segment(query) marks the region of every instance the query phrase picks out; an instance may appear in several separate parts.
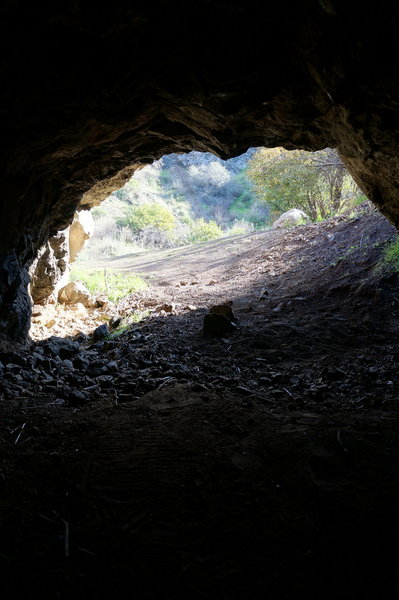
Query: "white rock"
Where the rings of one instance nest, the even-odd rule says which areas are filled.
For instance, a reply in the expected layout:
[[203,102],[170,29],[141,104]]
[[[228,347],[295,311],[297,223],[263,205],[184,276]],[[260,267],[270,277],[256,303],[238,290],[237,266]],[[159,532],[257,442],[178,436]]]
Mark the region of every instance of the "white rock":
[[309,221],[309,218],[303,210],[293,208],[289,210],[284,213],[273,223],[272,227],[273,229],[284,228],[295,226],[302,224],[305,222]]
[[83,304],[87,308],[92,308],[96,306],[96,299],[91,294],[89,290],[79,281],[75,282],[75,281],[69,283],[60,289],[58,293],[58,299],[60,303],[70,305],[75,305],[79,303]]

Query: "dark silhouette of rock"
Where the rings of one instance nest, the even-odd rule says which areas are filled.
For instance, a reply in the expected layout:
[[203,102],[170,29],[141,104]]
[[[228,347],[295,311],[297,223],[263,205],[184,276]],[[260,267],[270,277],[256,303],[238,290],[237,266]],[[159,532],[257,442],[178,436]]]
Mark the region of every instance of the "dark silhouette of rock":
[[92,337],[93,341],[98,341],[102,340],[108,336],[109,334],[109,329],[107,324],[105,324],[98,326],[93,332]]
[[204,335],[214,337],[222,337],[228,335],[236,329],[236,325],[228,318],[221,314],[214,314],[206,314],[204,317],[203,331]]

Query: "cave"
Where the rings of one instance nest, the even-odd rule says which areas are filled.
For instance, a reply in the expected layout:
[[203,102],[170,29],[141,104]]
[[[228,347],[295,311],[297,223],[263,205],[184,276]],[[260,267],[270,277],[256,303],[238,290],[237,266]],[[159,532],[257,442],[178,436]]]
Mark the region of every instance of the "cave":
[[[104,598],[115,592],[119,597],[158,598],[167,591],[172,597],[219,600],[302,597],[341,600],[393,592],[397,584],[395,556],[391,551],[399,530],[397,503],[398,434],[396,364],[397,278],[387,279],[359,311],[358,342],[326,367],[315,351],[309,363],[309,409],[306,402],[293,406],[293,391],[279,388],[275,400],[288,393],[290,410],[253,402],[251,390],[242,385],[235,397],[227,389],[227,375],[215,393],[199,377],[189,394],[181,382],[170,388],[160,380],[151,404],[126,402],[135,385],[127,374],[123,382],[125,403],[118,405],[102,361],[119,355],[116,346],[95,346],[90,356],[108,398],[97,406],[83,402],[94,386],[76,389],[65,407],[62,385],[52,373],[41,385],[52,389],[50,404],[24,406],[23,390],[34,386],[35,371],[25,381],[20,371],[57,369],[57,356],[83,377],[91,359],[78,355],[74,342],[48,340],[42,347],[29,346],[31,307],[28,273],[41,247],[72,223],[76,211],[97,206],[139,169],[166,154],[203,151],[227,160],[259,146],[310,150],[336,148],[359,188],[388,220],[382,241],[390,240],[399,224],[398,39],[394,8],[385,0],[362,9],[342,0],[310,0],[259,5],[233,1],[180,3],[167,0],[137,5],[119,0],[103,5],[81,2],[37,5],[8,0],[0,7],[2,152],[0,222],[0,375],[7,371],[16,383],[14,396],[0,398],[5,425],[0,437],[4,459],[0,464],[1,512],[0,564],[5,589],[14,595],[38,592],[43,598]],[[368,406],[315,406],[330,384],[349,397],[370,386],[374,397]],[[141,370],[152,369],[154,332],[145,329],[120,347],[136,357]],[[250,336],[236,357],[265,364],[263,341]],[[337,306],[325,306],[325,320],[333,311],[335,336],[346,335]],[[209,345],[213,365],[232,347],[219,339]],[[273,364],[261,385],[268,388],[286,376]],[[361,338],[370,323],[376,345],[362,353]],[[372,310],[377,293],[390,301]],[[372,235],[380,215],[376,213],[367,232]],[[294,325],[281,333],[288,345]],[[182,412],[176,422],[169,407]],[[309,323],[313,317],[311,302],[307,307]],[[385,331],[392,334],[384,347]]]
[[238,3],[207,3],[188,9],[177,3],[162,2],[139,10],[121,2],[94,10],[81,2],[63,10],[52,7],[21,8],[18,3],[8,2],[2,9],[2,137],[1,276],[1,329],[4,335],[18,340],[25,337],[29,326],[28,269],[40,246],[52,235],[70,223],[77,206],[93,206],[122,184],[136,169],[169,152],[210,151],[223,158],[235,156],[254,146],[280,146],[312,150],[336,146],[357,184],[393,223],[398,223],[396,139],[397,123],[396,39],[390,5],[377,5],[359,21],[358,11],[344,2],[312,1],[299,5],[271,6],[262,19],[255,9]]

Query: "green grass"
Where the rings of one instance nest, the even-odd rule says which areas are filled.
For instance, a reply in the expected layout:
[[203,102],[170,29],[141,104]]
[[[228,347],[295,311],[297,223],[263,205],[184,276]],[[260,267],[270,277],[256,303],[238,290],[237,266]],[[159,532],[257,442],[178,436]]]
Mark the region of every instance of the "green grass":
[[388,266],[395,271],[399,271],[399,236],[397,236],[396,239],[389,244],[384,251],[383,256],[383,263]]
[[137,311],[133,313],[128,317],[123,319],[122,324],[110,333],[109,337],[114,338],[119,336],[125,333],[130,330],[133,325],[139,323],[143,320],[149,316],[150,312],[148,309],[143,311]]
[[105,294],[112,302],[116,302],[130,294],[147,288],[147,283],[139,275],[120,272],[108,269],[98,270],[94,270],[86,269],[81,266],[72,268],[70,277],[71,281],[81,281],[89,290],[94,295]]

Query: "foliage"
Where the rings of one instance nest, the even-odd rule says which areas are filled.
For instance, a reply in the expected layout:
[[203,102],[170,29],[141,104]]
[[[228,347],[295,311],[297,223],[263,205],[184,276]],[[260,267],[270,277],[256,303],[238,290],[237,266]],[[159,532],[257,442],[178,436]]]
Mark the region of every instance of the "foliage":
[[193,221],[191,228],[190,237],[191,243],[196,243],[208,241],[219,238],[223,236],[223,230],[218,226],[216,222],[212,220],[207,222],[202,218]]
[[245,167],[249,158],[256,150],[252,149],[245,154],[225,162],[210,154],[195,152],[184,155],[169,155],[138,171],[123,188],[116,191],[98,207],[93,210],[96,228],[94,234],[79,257],[79,262],[141,251],[145,249],[175,247],[228,235],[238,234],[265,226],[269,215],[269,208],[257,199],[251,183],[245,173]]
[[71,281],[81,281],[88,289],[94,295],[105,293],[112,302],[115,302],[129,294],[146,288],[147,284],[139,275],[128,273],[124,273],[106,269],[102,270],[95,269],[95,270],[86,269],[82,267],[78,267],[74,265],[72,268],[70,277]]
[[388,266],[393,270],[399,272],[399,236],[396,236],[395,240],[390,243],[386,248],[383,254],[383,263]]
[[259,148],[248,163],[247,174],[254,186],[256,192],[276,215],[292,208],[299,208],[305,211],[312,220],[324,219],[340,212],[348,206],[349,201],[359,193],[354,183],[336,151],[330,148],[315,152],[308,152],[301,150],[288,151],[282,148]]
[[132,207],[128,214],[128,216],[123,219],[119,219],[118,224],[128,226],[132,231],[142,230],[146,228],[150,228],[162,231],[169,231],[173,229],[175,225],[175,218],[171,210],[161,202],[147,202],[146,203]]

